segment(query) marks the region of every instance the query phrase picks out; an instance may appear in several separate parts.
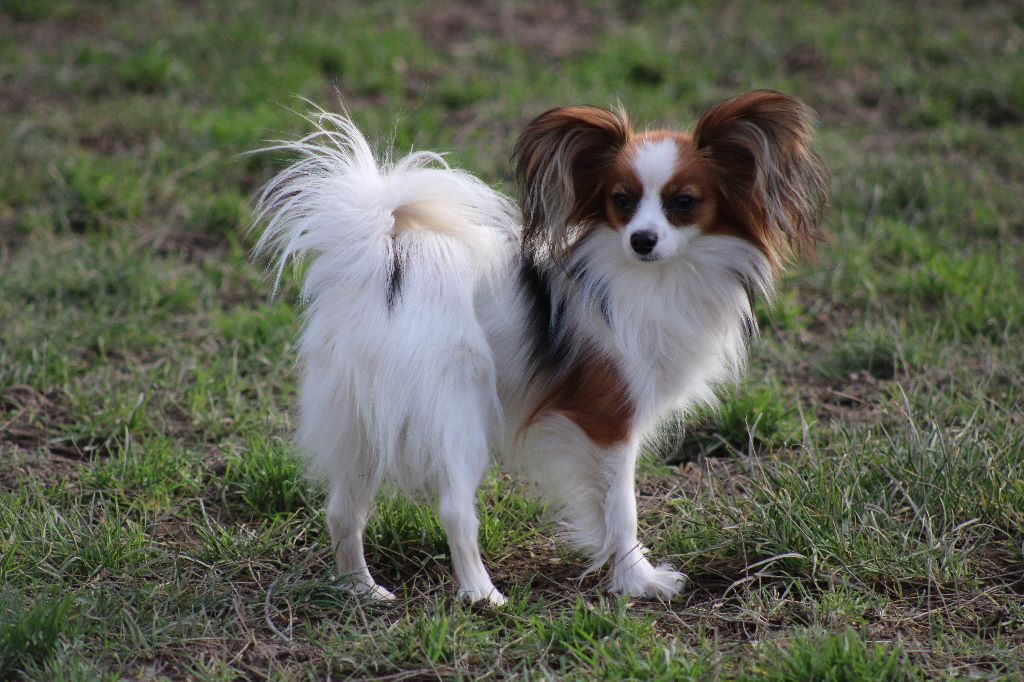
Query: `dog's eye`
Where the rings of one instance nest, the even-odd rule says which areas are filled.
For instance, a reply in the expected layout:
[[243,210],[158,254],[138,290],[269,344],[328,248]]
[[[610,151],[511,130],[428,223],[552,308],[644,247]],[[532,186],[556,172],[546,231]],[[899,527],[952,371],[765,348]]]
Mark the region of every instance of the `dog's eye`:
[[697,199],[691,195],[681,194],[672,198],[668,203],[667,209],[674,212],[686,212],[692,210],[697,203]]
[[613,206],[620,212],[628,212],[633,210],[636,205],[636,201],[631,197],[625,193],[619,192],[611,194],[611,201]]

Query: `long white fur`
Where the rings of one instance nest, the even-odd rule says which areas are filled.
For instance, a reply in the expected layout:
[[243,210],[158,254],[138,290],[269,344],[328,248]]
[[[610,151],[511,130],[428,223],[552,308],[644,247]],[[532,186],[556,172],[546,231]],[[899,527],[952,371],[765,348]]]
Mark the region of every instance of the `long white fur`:
[[[667,412],[714,401],[715,389],[735,376],[742,366],[752,313],[747,289],[770,296],[771,267],[758,250],[745,241],[726,236],[690,235],[658,262],[641,262],[622,245],[623,233],[601,225],[575,246],[569,267],[549,263],[554,292],[565,297],[571,349],[596,348],[621,371],[637,409],[629,440],[607,448],[594,444],[578,426],[560,414],[548,414],[524,431],[523,423],[548,385],[530,369],[527,302],[516,284],[518,222],[510,200],[465,173],[448,168],[439,156],[421,151],[394,163],[378,161],[351,120],[319,112],[311,119],[318,130],[307,138],[275,147],[297,153],[300,159],[270,182],[259,198],[257,218],[267,224],[256,250],[275,254],[279,273],[288,257],[315,256],[305,278],[306,324],[301,336],[300,443],[310,458],[310,470],[329,482],[328,520],[340,572],[355,589],[386,599],[392,595],[371,578],[363,557],[362,534],[375,490],[388,478],[410,493],[435,498],[449,538],[461,592],[469,598],[503,602],[479,559],[474,493],[488,465],[487,440],[493,440],[506,467],[538,486],[557,506],[572,542],[592,555],[591,571],[611,561],[610,590],[621,593],[670,597],[683,586],[683,576],[666,566],[652,566],[638,537],[634,473],[639,444]],[[654,149],[639,159],[636,170],[654,198],[665,174]],[[401,290],[389,309],[386,291],[396,253],[405,261]]]
[[[274,254],[279,274],[288,258],[313,257],[302,287],[307,316],[300,340],[299,443],[310,458],[310,471],[329,482],[328,521],[336,549],[339,572],[357,589],[385,598],[391,595],[370,578],[363,558],[361,538],[374,493],[386,479],[413,495],[435,499],[449,535],[462,591],[472,598],[502,601],[482,566],[476,544],[475,490],[489,463],[487,440],[499,418],[492,353],[473,310],[473,295],[502,259],[516,228],[512,203],[470,175],[447,167],[440,155],[418,151],[394,163],[378,159],[351,120],[320,111],[311,119],[318,130],[304,139],[274,147],[296,153],[299,159],[265,186],[257,205],[257,220],[267,224],[255,250]],[[388,287],[398,259],[401,284],[388,305]]]

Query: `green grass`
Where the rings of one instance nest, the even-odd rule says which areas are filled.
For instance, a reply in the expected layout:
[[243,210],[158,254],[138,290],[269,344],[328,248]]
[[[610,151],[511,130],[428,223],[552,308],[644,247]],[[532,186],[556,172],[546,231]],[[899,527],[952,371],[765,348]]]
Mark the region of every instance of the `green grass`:
[[12,672],[52,656],[62,637],[74,636],[75,621],[68,618],[73,603],[69,597],[44,596],[40,600],[26,608],[19,605],[4,605],[0,620],[0,675]]
[[[0,519],[0,677],[19,679],[322,679],[329,677],[808,680],[1020,679],[1024,672],[1024,160],[1024,11],[1012,3],[714,3],[516,2],[491,10],[471,3],[155,3],[0,1]],[[800,264],[784,280],[776,306],[757,309],[761,333],[740,386],[722,391],[723,405],[669,423],[641,469],[641,533],[656,555],[690,574],[691,590],[673,603],[607,598],[598,576],[577,580],[587,561],[562,544],[542,502],[502,474],[491,475],[479,493],[482,551],[509,604],[501,610],[467,606],[456,600],[446,540],[434,512],[400,497],[383,494],[366,536],[369,560],[378,579],[401,596],[389,606],[361,602],[337,587],[323,512],[323,492],[305,481],[291,446],[298,297],[291,278],[273,302],[264,273],[248,261],[249,197],[285,160],[242,153],[305,130],[296,95],[336,109],[339,90],[353,115],[378,141],[450,152],[448,160],[508,189],[510,143],[528,119],[555,104],[623,102],[640,124],[686,126],[709,104],[753,86],[781,89],[807,100],[822,116],[818,148],[833,172],[828,233],[817,261]]]
[[920,679],[920,674],[903,656],[898,646],[889,648],[880,644],[866,645],[852,629],[842,633],[825,635],[812,633],[796,637],[790,646],[765,657],[765,664],[754,669],[749,675],[749,679],[773,682],[905,682]]

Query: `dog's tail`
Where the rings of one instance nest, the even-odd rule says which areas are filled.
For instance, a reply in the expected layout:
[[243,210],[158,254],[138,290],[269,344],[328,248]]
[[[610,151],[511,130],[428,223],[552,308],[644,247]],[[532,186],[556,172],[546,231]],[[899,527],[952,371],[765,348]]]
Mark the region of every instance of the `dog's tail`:
[[[400,297],[406,267],[417,267],[415,260],[425,261],[423,266],[449,277],[469,277],[475,280],[493,273],[496,260],[515,238],[516,210],[512,201],[468,173],[449,167],[440,154],[424,151],[414,152],[395,162],[390,149],[378,158],[352,119],[316,109],[306,117],[316,131],[299,140],[279,142],[258,152],[283,150],[295,153],[299,158],[266,184],[257,197],[255,225],[266,224],[253,254],[271,254],[276,266],[274,289],[276,294],[287,260],[311,256],[316,259],[304,278],[303,299],[313,303],[318,295],[347,279],[346,288],[364,295],[377,288],[390,309]],[[447,264],[454,251],[471,257]]]
[[[350,118],[318,110],[306,117],[316,130],[304,138],[269,148],[294,153],[299,158],[273,178],[257,196],[256,225],[266,225],[254,252],[271,255],[276,271],[275,292],[288,260],[309,257],[302,288],[306,322],[299,340],[301,371],[299,442],[311,457],[309,473],[372,484],[387,473],[408,491],[420,488],[430,473],[446,471],[438,459],[473,442],[485,453],[487,425],[500,423],[492,353],[475,314],[474,299],[480,287],[497,281],[516,243],[516,208],[508,198],[467,173],[447,167],[441,155],[419,151],[393,162],[390,150],[378,157]],[[365,453],[345,464],[335,456],[339,449]],[[357,473],[339,474],[339,466],[358,466]]]

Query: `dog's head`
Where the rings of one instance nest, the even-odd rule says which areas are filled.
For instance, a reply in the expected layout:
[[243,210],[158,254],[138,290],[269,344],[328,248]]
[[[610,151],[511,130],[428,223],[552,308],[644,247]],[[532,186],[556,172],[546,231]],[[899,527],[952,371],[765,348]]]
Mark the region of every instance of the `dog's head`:
[[809,144],[813,129],[814,113],[800,101],[776,92],[762,90],[749,92],[715,106],[701,116],[692,133],[663,130],[635,132],[624,113],[585,105],[553,109],[532,120],[512,151],[524,219],[523,246],[529,253],[544,250],[559,260],[580,237],[598,228],[619,231],[623,250],[638,261],[658,262],[683,255],[695,240],[711,235],[744,239],[759,249],[773,266],[779,267],[793,254],[813,251],[826,199],[827,172]]

